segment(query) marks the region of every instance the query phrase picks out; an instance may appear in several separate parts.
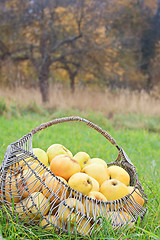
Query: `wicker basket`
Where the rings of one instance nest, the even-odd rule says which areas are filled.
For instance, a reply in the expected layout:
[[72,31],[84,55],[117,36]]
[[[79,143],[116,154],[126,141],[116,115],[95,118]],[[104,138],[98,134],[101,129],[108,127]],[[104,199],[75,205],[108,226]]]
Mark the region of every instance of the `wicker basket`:
[[[58,230],[60,229],[66,232],[77,232],[83,235],[90,235],[94,232],[100,230],[102,226],[102,217],[104,217],[111,223],[112,227],[117,228],[131,224],[137,221],[138,217],[142,220],[146,212],[147,197],[145,194],[141,184],[138,179],[137,173],[135,168],[122,148],[119,147],[116,142],[107,132],[88,120],[78,117],[73,116],[71,117],[59,118],[46,123],[44,123],[37,127],[17,141],[8,146],[0,170],[0,179],[1,183],[0,200],[0,209],[7,208],[15,218],[19,218],[25,224],[38,224],[47,228],[54,227]],[[42,163],[34,155],[32,151],[32,139],[33,135],[42,130],[53,125],[70,121],[77,121],[85,123],[89,127],[93,128],[105,137],[109,142],[115,146],[118,151],[117,159],[113,162],[107,164],[108,166],[115,165],[123,167],[130,174],[130,185],[134,186],[134,191],[136,191],[144,201],[143,207],[134,200],[133,193],[114,201],[98,201],[83,195],[83,194],[74,190],[64,183],[58,178]],[[50,189],[44,180],[47,175],[52,176],[54,188]],[[33,168],[35,162],[39,161],[38,167]],[[126,212],[130,217],[126,217]]]

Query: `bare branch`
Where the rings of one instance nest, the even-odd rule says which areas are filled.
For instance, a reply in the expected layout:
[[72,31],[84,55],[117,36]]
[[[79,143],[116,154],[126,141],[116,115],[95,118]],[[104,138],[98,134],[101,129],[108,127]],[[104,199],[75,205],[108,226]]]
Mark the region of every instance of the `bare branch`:
[[56,51],[58,48],[65,44],[74,42],[76,40],[82,37],[82,34],[79,35],[72,38],[65,39],[62,41],[58,42],[55,46],[51,51],[52,52]]

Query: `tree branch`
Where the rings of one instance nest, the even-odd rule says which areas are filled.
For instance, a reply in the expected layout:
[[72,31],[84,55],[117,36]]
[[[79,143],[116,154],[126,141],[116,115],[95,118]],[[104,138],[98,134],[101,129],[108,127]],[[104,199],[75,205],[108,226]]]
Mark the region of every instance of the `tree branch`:
[[64,39],[66,40],[61,41],[54,46],[56,47],[52,48],[51,52],[52,51],[53,52],[57,50],[58,48],[67,43],[71,43],[76,40],[82,37],[82,34],[79,35],[72,38]]

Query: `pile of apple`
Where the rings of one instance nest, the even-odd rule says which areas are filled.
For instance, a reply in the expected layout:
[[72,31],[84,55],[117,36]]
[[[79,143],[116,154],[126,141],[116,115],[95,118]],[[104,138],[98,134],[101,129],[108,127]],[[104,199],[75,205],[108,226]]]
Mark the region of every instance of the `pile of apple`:
[[[73,156],[71,152],[63,146],[59,144],[53,144],[48,148],[47,153],[50,166],[50,170],[57,176],[61,177],[66,182],[67,180],[68,185],[75,190],[94,199],[105,201],[111,201],[119,199],[133,192],[134,188],[133,186],[129,186],[130,182],[130,177],[127,171],[120,167],[115,165],[108,167],[106,162],[99,158],[91,158],[87,153],[83,152],[79,152]],[[133,194],[134,199],[141,205],[144,205],[144,200],[139,195],[134,192]]]
[[[53,144],[45,151],[39,148],[33,148],[33,154],[39,159],[34,161],[30,157],[15,164],[8,171],[5,182],[4,189],[1,188],[1,195],[2,197],[5,191],[5,201],[12,203],[14,199],[15,209],[21,218],[28,219],[28,222],[33,219],[39,221],[41,226],[45,226],[49,222],[53,223],[58,226],[62,226],[62,222],[68,221],[68,216],[71,216],[71,227],[73,227],[75,219],[79,226],[79,233],[87,233],[91,226],[87,219],[81,219],[74,214],[71,214],[71,210],[65,206],[64,202],[69,206],[85,214],[86,214],[87,204],[75,199],[73,190],[73,196],[70,196],[68,189],[70,188],[90,197],[88,198],[104,201],[111,201],[119,199],[129,194],[131,194],[136,204],[140,206],[144,206],[144,199],[138,190],[134,191],[134,187],[129,185],[130,183],[130,177],[127,171],[121,167],[114,165],[108,167],[105,161],[99,158],[91,158],[86,152],[78,152],[73,156],[71,152],[61,144]],[[120,210],[118,216],[115,215],[115,211],[106,214],[113,222],[116,218],[121,223],[131,219],[131,217],[126,211],[124,214],[125,206],[123,206],[123,214]],[[51,213],[50,211],[50,205],[58,206],[53,208]],[[131,207],[130,212],[135,208],[130,202]],[[90,216],[93,217],[93,210],[90,210]],[[46,217],[40,222],[41,215]],[[54,178],[50,171],[58,177]],[[63,187],[59,180],[59,179],[64,183]],[[43,163],[47,167],[43,168]],[[14,170],[14,174],[10,173]],[[47,228],[51,228],[50,224]],[[58,218],[56,215],[58,212]]]

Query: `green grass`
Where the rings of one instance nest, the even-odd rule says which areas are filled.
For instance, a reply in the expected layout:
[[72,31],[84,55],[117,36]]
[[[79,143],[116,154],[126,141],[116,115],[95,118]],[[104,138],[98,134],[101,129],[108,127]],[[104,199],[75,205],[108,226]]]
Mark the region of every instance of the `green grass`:
[[[55,112],[53,115],[46,111],[42,114],[38,113],[24,113],[16,116],[6,115],[0,116],[0,161],[2,162],[7,146],[20,138],[42,123],[46,122],[58,117],[73,115],[78,115],[86,118],[98,125],[102,128],[110,133],[112,137],[116,140],[118,145],[123,148],[133,163],[136,167],[140,181],[148,197],[148,210],[142,223],[129,231],[127,229],[116,231],[107,228],[107,224],[104,224],[102,231],[100,232],[98,236],[93,236],[92,239],[154,239],[160,239],[160,154],[160,136],[158,131],[151,131],[143,127],[137,127],[132,128],[132,127],[124,123],[124,117],[119,117],[111,122],[106,118],[99,114],[91,113],[86,114],[74,111],[65,112]],[[80,122],[75,122],[73,123],[63,123],[48,128],[38,133],[33,136],[33,147],[39,147],[45,150],[53,143],[60,143],[67,147],[74,154],[79,151],[85,151],[92,157],[99,157],[106,160],[106,162],[114,161],[117,156],[117,149],[107,141],[102,135]],[[57,234],[53,231],[49,232],[36,227],[23,227],[20,222],[13,221],[12,217],[8,213],[8,219],[1,215],[1,229],[4,239],[11,239],[76,239],[76,238],[61,232]],[[135,127],[136,123],[137,116],[135,116],[133,123]],[[156,120],[155,126],[157,126],[157,122]],[[87,239],[85,237],[81,239]]]
[[116,114],[115,116],[114,114],[112,121],[115,126],[122,129],[122,128],[135,129],[146,129],[151,132],[159,132],[160,134],[160,116],[147,116],[140,114],[126,114],[128,115],[120,114]]

